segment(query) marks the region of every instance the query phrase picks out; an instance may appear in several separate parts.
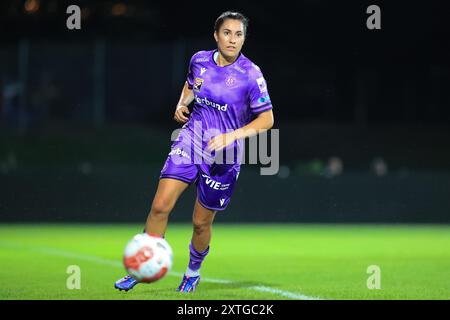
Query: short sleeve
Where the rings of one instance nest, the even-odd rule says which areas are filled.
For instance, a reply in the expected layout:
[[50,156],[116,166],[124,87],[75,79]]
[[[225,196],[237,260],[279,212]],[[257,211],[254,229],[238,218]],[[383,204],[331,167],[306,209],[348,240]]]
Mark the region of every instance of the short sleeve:
[[257,72],[255,72],[250,76],[249,91],[250,106],[251,112],[255,115],[273,108],[269,94],[266,81],[262,73],[258,67]]
[[194,83],[194,69],[193,71],[194,65],[194,59],[196,55],[195,53],[191,58],[188,68],[188,71],[186,79],[188,86],[189,89],[192,90]]

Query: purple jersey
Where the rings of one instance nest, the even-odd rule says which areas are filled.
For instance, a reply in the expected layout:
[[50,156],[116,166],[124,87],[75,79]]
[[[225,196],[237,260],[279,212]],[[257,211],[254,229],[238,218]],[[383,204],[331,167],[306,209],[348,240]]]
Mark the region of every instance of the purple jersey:
[[[194,106],[188,122],[183,126],[181,136],[188,134],[194,142],[194,152],[198,153],[205,149],[209,139],[202,135],[206,131],[212,132],[216,129],[215,135],[232,131],[242,127],[250,122],[260,113],[272,109],[272,105],[270,99],[265,79],[259,67],[241,53],[235,62],[224,67],[218,66],[214,60],[214,55],[218,50],[202,51],[195,53],[190,61],[187,79],[189,89],[193,90],[194,98]],[[242,141],[236,141],[233,145],[227,146],[226,151],[233,149],[234,153],[238,155],[236,148],[242,149]],[[200,130],[195,129],[200,126]]]
[[194,106],[188,121],[183,127],[177,138],[172,144],[170,152],[161,172],[160,178],[168,178],[180,180],[190,184],[196,182],[198,201],[206,208],[213,210],[224,210],[230,201],[239,175],[243,143],[242,139],[227,147],[222,157],[205,151],[208,141],[213,137],[222,133],[226,133],[244,126],[255,118],[257,114],[272,108],[266,84],[260,69],[242,54],[234,63],[224,67],[218,66],[214,60],[214,51],[200,51],[192,57],[187,78],[188,87],[194,92]]

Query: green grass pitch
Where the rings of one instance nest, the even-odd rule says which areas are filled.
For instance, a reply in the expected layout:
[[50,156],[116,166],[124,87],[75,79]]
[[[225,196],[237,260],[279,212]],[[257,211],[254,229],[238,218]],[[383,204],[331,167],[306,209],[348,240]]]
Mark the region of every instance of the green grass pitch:
[[[7,224],[0,225],[0,299],[212,299],[294,299],[298,298],[347,299],[450,299],[450,225],[339,225],[293,224],[234,225],[215,223],[210,253],[202,267],[202,281],[194,294],[182,294],[175,292],[188,261],[188,245],[192,232],[189,224],[170,224],[166,236],[174,251],[174,265],[171,274],[153,284],[140,284],[128,293],[116,291],[113,287],[113,282],[125,274],[121,261],[124,246],[131,237],[141,231],[143,225],[69,224],[41,224],[37,225]],[[81,270],[81,289],[67,289],[67,267],[76,264]],[[371,275],[366,272],[369,265],[379,266],[381,271],[381,289],[367,289],[367,280]]]

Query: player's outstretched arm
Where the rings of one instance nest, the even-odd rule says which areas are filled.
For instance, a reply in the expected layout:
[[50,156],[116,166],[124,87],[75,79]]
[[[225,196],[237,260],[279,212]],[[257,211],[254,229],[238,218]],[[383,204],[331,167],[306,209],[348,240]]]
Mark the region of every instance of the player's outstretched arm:
[[188,114],[190,113],[188,107],[188,106],[194,99],[194,95],[191,89],[190,90],[186,81],[176,108],[174,116],[174,120],[182,124],[188,121],[188,117],[184,114]]

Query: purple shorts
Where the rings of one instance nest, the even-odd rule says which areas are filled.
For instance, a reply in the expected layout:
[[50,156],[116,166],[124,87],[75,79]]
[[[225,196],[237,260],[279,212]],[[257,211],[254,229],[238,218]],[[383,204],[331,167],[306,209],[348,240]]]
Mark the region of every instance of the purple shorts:
[[205,163],[197,164],[190,160],[190,153],[184,152],[182,144],[174,143],[167,159],[161,171],[160,178],[173,178],[190,184],[195,183],[197,186],[197,193],[198,199],[201,205],[210,210],[219,211],[225,210],[231,199],[240,170],[240,164],[219,164],[215,163],[209,164]]

